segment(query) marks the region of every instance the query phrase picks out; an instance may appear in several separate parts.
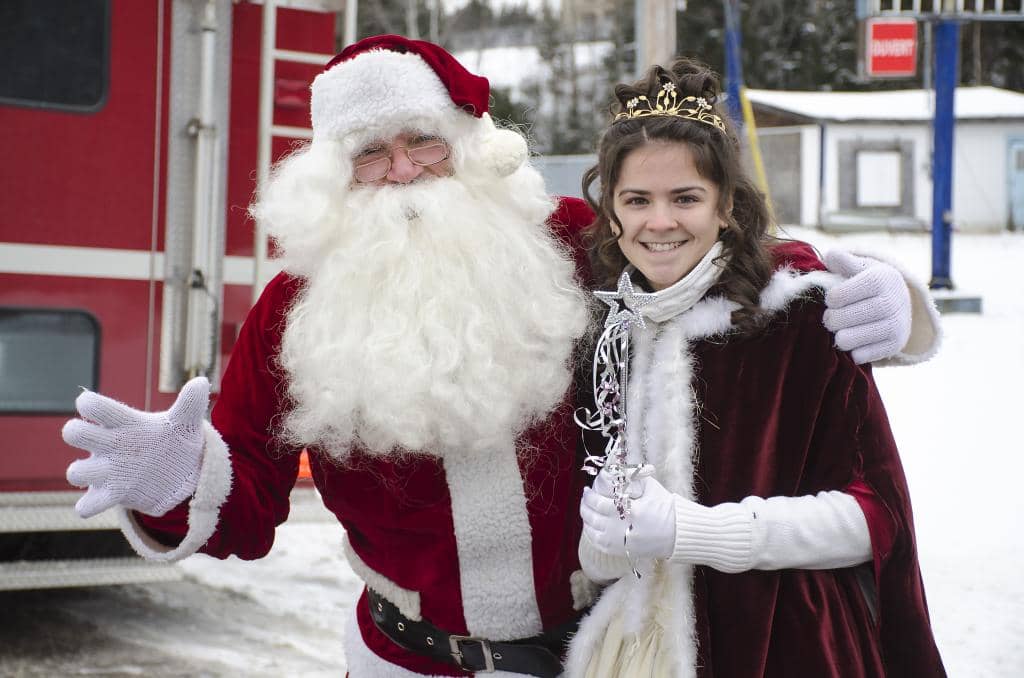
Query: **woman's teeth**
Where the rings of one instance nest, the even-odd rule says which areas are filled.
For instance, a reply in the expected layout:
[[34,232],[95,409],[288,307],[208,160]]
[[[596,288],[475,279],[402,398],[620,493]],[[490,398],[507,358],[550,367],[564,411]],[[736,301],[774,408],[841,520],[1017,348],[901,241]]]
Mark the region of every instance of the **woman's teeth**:
[[648,250],[655,252],[659,252],[668,251],[676,248],[684,244],[680,241],[676,242],[666,243],[643,243]]

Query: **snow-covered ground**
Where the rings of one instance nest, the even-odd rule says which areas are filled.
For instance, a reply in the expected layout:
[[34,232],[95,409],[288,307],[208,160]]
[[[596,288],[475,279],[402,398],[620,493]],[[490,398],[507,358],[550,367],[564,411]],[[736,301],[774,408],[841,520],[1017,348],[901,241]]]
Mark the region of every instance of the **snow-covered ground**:
[[[1024,552],[1021,548],[1019,521],[1024,512],[1024,493],[1020,488],[1024,467],[1024,444],[1019,424],[1024,418],[1024,281],[1024,234],[955,235],[951,273],[960,290],[982,296],[983,314],[943,316],[945,339],[939,355],[923,366],[877,369],[877,377],[902,454],[913,497],[921,559],[936,636],[951,676],[1017,677],[1024,674]],[[283,526],[271,556],[257,563],[217,562],[200,556],[182,563],[189,576],[213,586],[229,589],[264,601],[278,609],[291,610],[325,631],[318,643],[330,661],[341,662],[339,620],[346,618],[359,586],[340,554],[340,529],[327,521]],[[876,252],[896,261],[925,281],[930,273],[930,240],[924,234],[874,234],[831,237],[812,230],[791,228],[788,235],[812,242],[823,252],[835,247]]]

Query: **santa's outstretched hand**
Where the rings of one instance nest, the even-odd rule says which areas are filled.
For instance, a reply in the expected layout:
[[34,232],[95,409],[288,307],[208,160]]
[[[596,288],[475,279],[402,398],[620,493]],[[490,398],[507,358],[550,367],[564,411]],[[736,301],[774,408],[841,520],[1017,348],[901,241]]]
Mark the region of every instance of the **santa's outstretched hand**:
[[67,482],[88,489],[74,507],[81,517],[88,518],[116,505],[135,510],[147,515],[160,516],[193,494],[198,481],[203,451],[203,421],[208,407],[210,384],[205,377],[197,377],[186,383],[174,404],[165,412],[144,412],[88,390],[82,392],[76,400],[76,407],[82,419],[68,420],[61,433],[66,443],[90,452],[89,457],[72,462],[67,469]]

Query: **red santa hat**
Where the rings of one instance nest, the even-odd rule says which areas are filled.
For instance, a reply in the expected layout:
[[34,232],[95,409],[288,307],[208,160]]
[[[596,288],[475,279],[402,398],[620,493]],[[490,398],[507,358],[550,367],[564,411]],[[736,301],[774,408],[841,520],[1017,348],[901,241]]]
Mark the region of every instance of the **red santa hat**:
[[438,133],[451,142],[473,135],[471,151],[500,176],[507,176],[521,166],[527,155],[526,141],[516,132],[496,128],[488,113],[489,84],[487,79],[469,72],[449,53],[435,44],[394,35],[380,35],[356,42],[334,57],[312,83],[311,111],[314,142],[321,137],[345,141],[353,150],[374,139],[385,138],[407,129]]

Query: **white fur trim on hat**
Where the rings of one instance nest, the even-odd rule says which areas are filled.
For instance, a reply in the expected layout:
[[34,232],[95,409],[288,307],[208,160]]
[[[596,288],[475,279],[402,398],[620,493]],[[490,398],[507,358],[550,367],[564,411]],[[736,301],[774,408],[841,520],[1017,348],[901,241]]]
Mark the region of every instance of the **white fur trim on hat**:
[[312,83],[311,112],[314,140],[325,138],[340,140],[354,138],[360,142],[393,135],[405,129],[416,129],[444,134],[460,116],[473,117],[455,105],[440,79],[430,66],[416,54],[381,50],[374,50],[339,63],[316,77]]

